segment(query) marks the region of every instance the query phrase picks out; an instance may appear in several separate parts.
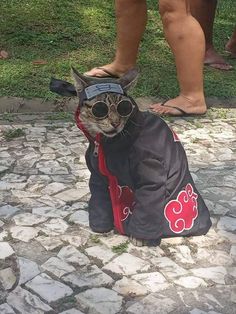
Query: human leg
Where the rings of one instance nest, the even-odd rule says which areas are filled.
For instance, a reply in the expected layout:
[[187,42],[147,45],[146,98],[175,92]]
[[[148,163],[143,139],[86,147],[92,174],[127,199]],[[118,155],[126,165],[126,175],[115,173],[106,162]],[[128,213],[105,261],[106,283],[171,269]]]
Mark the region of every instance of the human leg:
[[98,76],[102,77],[106,75],[102,69],[103,68],[111,73],[115,75],[120,76],[130,69],[136,65],[136,61],[138,53],[139,44],[141,40],[142,36],[144,32],[147,20],[147,8],[145,0],[116,0],[115,3],[116,16],[117,36],[117,47],[114,61],[112,63],[102,66],[99,70],[99,68],[95,68],[84,74],[91,76]]
[[203,90],[203,63],[205,47],[204,40],[204,35],[198,22],[191,16],[189,2],[186,0],[159,0],[159,9],[163,24],[165,36],[175,57],[177,71],[177,75],[180,88],[180,95],[173,99],[169,100],[165,107],[160,104],[156,104],[151,106],[154,111],[160,114],[179,115],[183,113],[172,107],[177,107],[189,114],[202,114],[206,112],[206,105]]
[[213,40],[213,28],[217,4],[217,0],[190,0],[191,13],[197,20],[200,24],[203,30],[205,37],[206,48],[204,64],[220,70],[229,70],[233,67],[225,61],[223,57],[218,54],[214,47]]
[[234,59],[235,57],[236,59],[236,27],[231,37],[227,43],[225,49],[226,47],[226,51],[228,51]]

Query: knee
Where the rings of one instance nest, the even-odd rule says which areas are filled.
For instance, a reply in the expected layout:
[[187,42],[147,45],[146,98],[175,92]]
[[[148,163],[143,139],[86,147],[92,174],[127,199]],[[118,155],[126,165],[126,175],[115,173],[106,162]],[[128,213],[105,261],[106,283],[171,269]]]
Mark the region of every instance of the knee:
[[160,0],[159,3],[159,10],[162,20],[164,27],[168,27],[171,24],[181,20],[188,15],[187,14],[186,0]]
[[[137,9],[146,7],[146,0],[116,0],[115,3],[116,13],[116,17],[119,17],[127,14],[127,12],[129,13],[136,12]],[[143,10],[145,14],[145,9],[143,9]]]

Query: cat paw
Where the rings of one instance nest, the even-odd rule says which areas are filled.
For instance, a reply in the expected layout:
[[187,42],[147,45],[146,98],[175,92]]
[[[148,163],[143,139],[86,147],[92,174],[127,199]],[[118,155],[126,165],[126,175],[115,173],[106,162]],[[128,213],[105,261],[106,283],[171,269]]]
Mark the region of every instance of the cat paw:
[[130,242],[135,246],[139,247],[146,246],[151,247],[155,247],[159,245],[160,245],[161,241],[161,239],[160,238],[155,240],[148,240],[138,239],[131,236],[130,237]]
[[131,236],[130,238],[130,242],[135,246],[140,247],[147,245],[144,243],[147,241],[139,239],[138,239]]

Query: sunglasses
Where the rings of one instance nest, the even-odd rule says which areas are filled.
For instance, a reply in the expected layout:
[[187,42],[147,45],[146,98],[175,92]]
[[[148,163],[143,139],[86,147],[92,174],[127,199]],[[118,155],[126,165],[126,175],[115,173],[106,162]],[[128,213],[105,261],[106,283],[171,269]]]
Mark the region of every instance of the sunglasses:
[[[103,119],[107,117],[109,113],[111,106],[108,106],[105,102],[101,101],[97,101],[91,106],[92,107],[88,106],[91,111],[91,112],[95,118],[99,119]],[[128,117],[132,112],[134,108],[134,105],[128,100],[122,100],[117,104],[116,109],[117,113],[122,117]]]

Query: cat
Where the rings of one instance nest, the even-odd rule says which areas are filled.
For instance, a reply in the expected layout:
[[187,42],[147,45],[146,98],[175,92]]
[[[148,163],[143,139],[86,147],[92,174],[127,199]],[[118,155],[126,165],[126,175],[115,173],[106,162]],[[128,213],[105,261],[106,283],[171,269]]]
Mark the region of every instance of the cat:
[[188,161],[183,147],[178,137],[160,117],[150,112],[141,112],[133,98],[126,93],[137,82],[138,70],[134,68],[118,79],[107,78],[103,79],[84,76],[72,68],[72,74],[74,81],[74,85],[60,80],[52,79],[50,89],[64,96],[73,96],[78,98],[79,104],[75,114],[75,119],[78,127],[83,131],[89,142],[89,146],[86,153],[86,163],[91,173],[89,184],[91,195],[89,203],[89,221],[90,227],[94,232],[105,233],[115,229],[118,233],[128,236],[133,244],[139,246],[158,246],[162,238],[180,236],[194,236],[206,234],[211,226],[211,222],[209,212],[201,196],[196,188],[188,168]]

